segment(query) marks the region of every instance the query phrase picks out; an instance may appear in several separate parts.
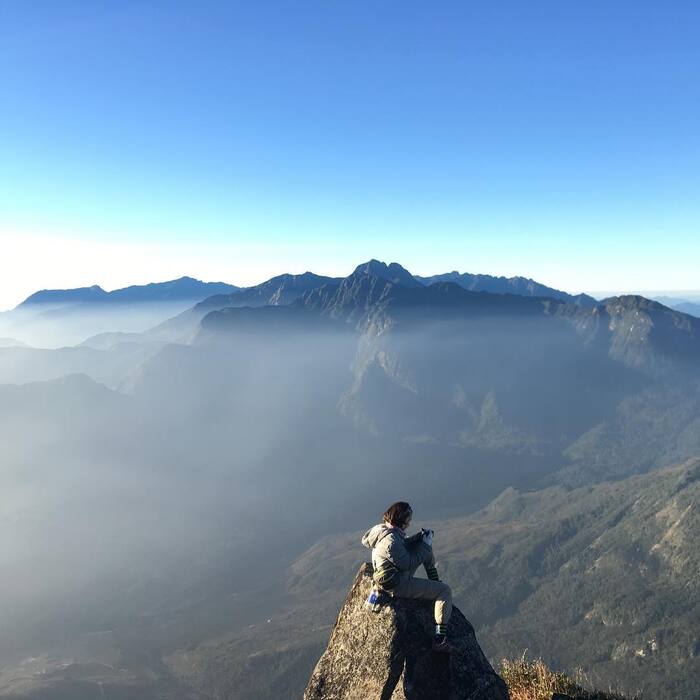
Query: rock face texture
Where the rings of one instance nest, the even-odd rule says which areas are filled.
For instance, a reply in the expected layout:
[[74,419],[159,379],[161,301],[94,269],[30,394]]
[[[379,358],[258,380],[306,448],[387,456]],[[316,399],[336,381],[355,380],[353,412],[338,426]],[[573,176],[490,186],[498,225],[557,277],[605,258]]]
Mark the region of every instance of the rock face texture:
[[457,653],[449,655],[433,653],[431,647],[434,632],[433,605],[429,602],[394,598],[376,614],[364,606],[372,586],[372,566],[368,563],[362,566],[342,607],[327,648],[313,672],[304,694],[304,700],[509,700],[506,684],[494,671],[478,645],[473,628],[456,607],[449,624],[449,638]]

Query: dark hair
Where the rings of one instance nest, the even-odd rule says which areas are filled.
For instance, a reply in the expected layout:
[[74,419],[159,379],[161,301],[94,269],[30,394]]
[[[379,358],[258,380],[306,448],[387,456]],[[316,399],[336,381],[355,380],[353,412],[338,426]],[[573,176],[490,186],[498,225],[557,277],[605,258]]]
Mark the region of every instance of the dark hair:
[[407,521],[412,514],[412,509],[409,503],[405,502],[395,502],[386,510],[383,516],[383,520],[394,526],[402,528],[404,527]]

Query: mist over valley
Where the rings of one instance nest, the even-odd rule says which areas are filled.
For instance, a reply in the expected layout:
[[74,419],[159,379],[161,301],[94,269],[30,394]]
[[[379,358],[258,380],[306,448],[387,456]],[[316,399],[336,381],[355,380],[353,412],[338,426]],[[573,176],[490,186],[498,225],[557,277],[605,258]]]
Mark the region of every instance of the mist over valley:
[[[96,289],[41,293],[0,318],[0,334],[16,340],[0,347],[1,547],[0,697],[92,698],[98,683],[117,698],[299,697],[355,571],[365,557],[356,534],[375,522],[388,503],[401,498],[413,503],[419,522],[435,527],[438,562],[493,658],[527,648],[568,669],[580,664],[606,683],[643,684],[658,698],[695,698],[690,680],[697,671],[697,610],[688,598],[698,574],[691,544],[698,531],[693,505],[700,440],[700,320],[639,296],[603,299],[561,293],[529,280],[453,274],[417,279],[399,265],[369,261],[346,278],[285,274],[253,287],[216,289],[192,279],[111,293]],[[628,587],[607,560],[650,572],[641,587]],[[626,611],[634,595],[644,595],[644,616],[632,620]],[[619,609],[619,634],[603,634],[598,621],[614,616]],[[644,633],[657,639],[655,650],[637,654]],[[590,574],[589,548],[603,562]],[[545,631],[544,608],[552,625],[568,632]],[[30,347],[42,336],[57,343]]]

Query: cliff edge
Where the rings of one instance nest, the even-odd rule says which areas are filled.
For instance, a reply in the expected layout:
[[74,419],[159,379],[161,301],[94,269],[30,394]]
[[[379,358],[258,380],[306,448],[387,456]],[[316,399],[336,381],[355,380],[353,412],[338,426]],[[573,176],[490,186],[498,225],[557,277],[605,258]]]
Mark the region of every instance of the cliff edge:
[[431,648],[434,626],[432,602],[404,599],[393,599],[376,614],[368,610],[364,605],[372,586],[372,565],[368,563],[362,565],[340,611],[327,647],[314,670],[304,693],[305,700],[509,700],[507,687],[491,666],[479,646],[472,626],[456,607],[449,624],[449,638],[456,651],[453,655],[435,654]]

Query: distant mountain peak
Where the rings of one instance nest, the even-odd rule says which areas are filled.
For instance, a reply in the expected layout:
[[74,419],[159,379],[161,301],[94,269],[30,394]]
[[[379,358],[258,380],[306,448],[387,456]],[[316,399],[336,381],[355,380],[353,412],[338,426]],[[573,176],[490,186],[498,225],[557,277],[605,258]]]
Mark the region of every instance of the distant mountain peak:
[[189,276],[184,276],[177,279],[140,285],[133,285],[108,292],[98,285],[73,289],[53,290],[48,289],[39,291],[28,297],[18,308],[41,305],[67,305],[88,304],[108,302],[113,303],[133,303],[187,300],[197,301],[217,293],[229,293],[239,288],[232,285],[220,282],[205,282]]
[[91,285],[93,286],[69,289],[46,289],[38,291],[32,294],[19,305],[19,307],[46,304],[57,304],[101,301],[107,297],[108,293],[98,285]]
[[659,302],[636,294],[625,294],[604,299],[600,304],[607,305],[616,305],[627,308],[664,309],[671,308]]
[[387,281],[407,287],[418,287],[423,286],[411,273],[398,263],[394,262],[387,264],[382,261],[373,259],[359,265],[354,270],[353,275],[358,275],[362,274],[374,276]]

